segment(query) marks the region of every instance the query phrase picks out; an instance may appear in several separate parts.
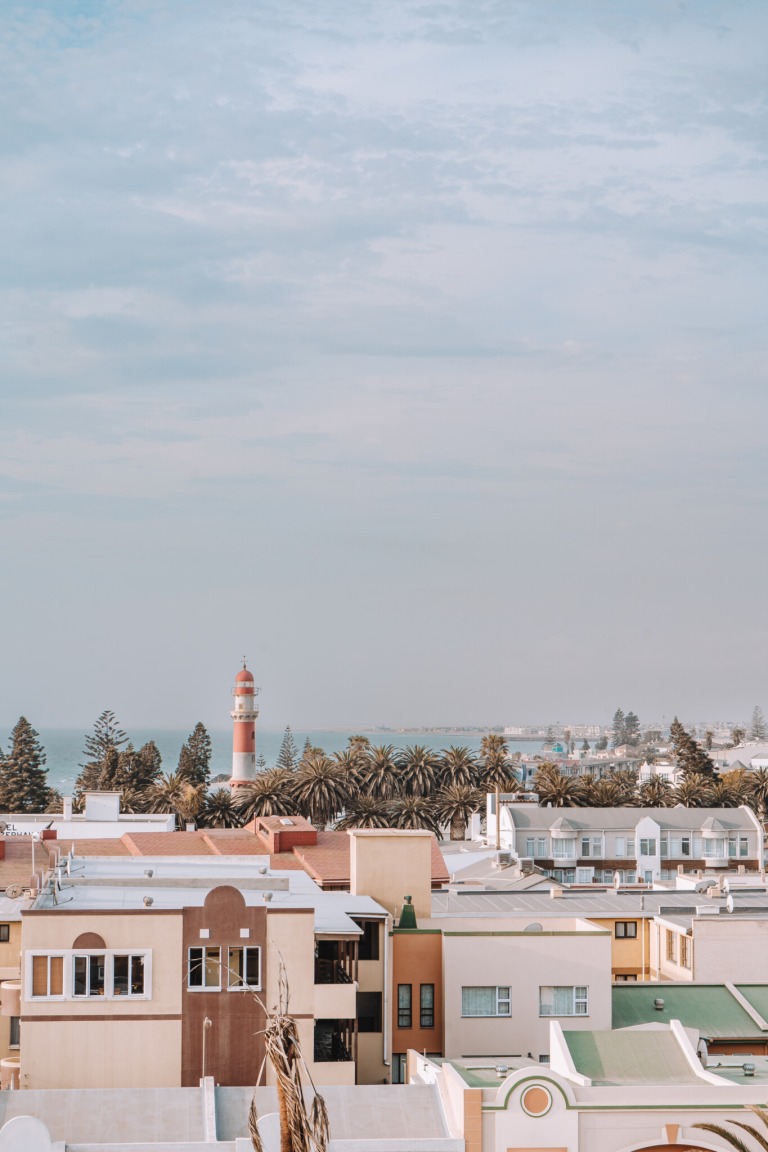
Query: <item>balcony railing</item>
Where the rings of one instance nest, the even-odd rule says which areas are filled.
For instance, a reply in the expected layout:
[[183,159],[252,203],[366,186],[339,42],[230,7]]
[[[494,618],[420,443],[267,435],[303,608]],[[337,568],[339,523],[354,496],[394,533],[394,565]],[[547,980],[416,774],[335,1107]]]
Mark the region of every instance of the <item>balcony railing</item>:
[[315,961],[315,984],[349,984],[353,983],[352,978],[343,966],[339,960],[317,958]]

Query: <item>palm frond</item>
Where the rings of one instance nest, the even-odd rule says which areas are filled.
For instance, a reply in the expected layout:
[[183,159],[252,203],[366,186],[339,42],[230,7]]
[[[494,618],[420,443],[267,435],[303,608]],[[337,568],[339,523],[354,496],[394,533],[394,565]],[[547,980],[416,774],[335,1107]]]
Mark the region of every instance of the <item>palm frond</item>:
[[751,1152],[747,1144],[735,1134],[721,1125],[710,1123],[693,1124],[694,1128],[710,1132],[722,1138],[728,1144],[739,1152]]

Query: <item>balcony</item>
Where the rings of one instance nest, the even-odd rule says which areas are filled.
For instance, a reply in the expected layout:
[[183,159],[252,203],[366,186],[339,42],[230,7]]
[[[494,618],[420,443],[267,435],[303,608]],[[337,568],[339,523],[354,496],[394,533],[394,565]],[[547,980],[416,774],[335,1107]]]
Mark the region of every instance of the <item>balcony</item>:
[[355,1083],[355,1064],[353,1059],[354,1019],[347,1019],[316,1019],[314,1037],[314,1059],[315,1069],[313,1076],[317,1083],[336,1084]]
[[356,1018],[357,1012],[357,996],[358,986],[356,982],[348,983],[316,983],[314,987],[314,1014],[316,1019],[332,1020],[337,1019],[343,1020]]
[[17,1017],[21,1016],[21,982],[18,980],[7,980],[0,983],[0,1014],[4,1016]]

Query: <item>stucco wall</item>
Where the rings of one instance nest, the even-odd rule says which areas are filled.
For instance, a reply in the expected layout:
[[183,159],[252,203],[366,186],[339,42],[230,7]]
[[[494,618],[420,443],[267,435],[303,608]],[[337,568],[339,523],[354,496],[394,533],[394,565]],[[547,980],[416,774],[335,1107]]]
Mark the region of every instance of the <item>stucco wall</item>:
[[89,1019],[71,1020],[55,1025],[43,1019],[25,1018],[22,1026],[21,1073],[21,1088],[160,1087],[178,1087],[181,1082],[181,1020],[141,1020]]
[[[532,1054],[534,1060],[549,1053],[549,1017],[539,1017],[539,986],[584,985],[590,990],[588,1015],[559,1018],[564,1029],[611,1029],[611,935],[580,922],[561,921],[544,923],[544,932],[525,933],[523,921],[518,930],[499,933],[497,921],[468,920],[451,922],[451,930],[445,932],[443,942],[445,1057]],[[462,1018],[462,986],[509,986],[511,990],[511,1015],[507,1017]],[[546,929],[556,923],[556,929]]]

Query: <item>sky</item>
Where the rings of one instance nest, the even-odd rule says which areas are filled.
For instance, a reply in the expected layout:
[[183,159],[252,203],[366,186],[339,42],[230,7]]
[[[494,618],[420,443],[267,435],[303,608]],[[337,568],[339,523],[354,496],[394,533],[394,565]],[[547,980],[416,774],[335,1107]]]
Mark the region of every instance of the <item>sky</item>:
[[608,721],[618,706],[645,719],[749,716],[756,702],[767,708],[766,657],[768,340],[766,47],[768,7],[763,0],[433,0],[92,0],[0,1],[0,728],[25,713],[36,726],[82,726],[110,707],[126,726],[226,726],[232,681],[244,654],[261,688],[261,723],[305,727]]

